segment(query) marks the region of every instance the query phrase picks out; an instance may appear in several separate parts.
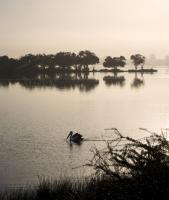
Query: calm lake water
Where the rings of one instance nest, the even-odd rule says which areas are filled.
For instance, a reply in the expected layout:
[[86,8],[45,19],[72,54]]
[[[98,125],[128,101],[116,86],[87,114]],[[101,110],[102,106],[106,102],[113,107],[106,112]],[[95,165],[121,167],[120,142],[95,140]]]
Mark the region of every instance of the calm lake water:
[[[104,142],[84,142],[81,146],[75,145],[71,146],[65,142],[65,138],[70,130],[77,131],[84,135],[85,138],[96,139],[110,139],[113,133],[103,129],[114,127],[118,128],[124,135],[128,135],[137,138],[149,135],[147,133],[139,130],[140,126],[159,133],[161,128],[169,128],[169,67],[161,67],[157,73],[151,74],[138,74],[120,73],[117,75],[100,73],[90,74],[87,81],[83,76],[82,80],[71,79],[63,84],[58,80],[54,83],[45,77],[46,81],[22,80],[14,81],[0,80],[0,185],[21,184],[36,184],[39,176],[43,176],[53,178],[63,176],[80,176],[87,173],[88,169],[83,168],[72,170],[74,167],[85,164],[92,155],[90,151],[91,147],[95,144],[100,148],[105,145]],[[104,76],[113,76],[110,81],[110,77],[106,78]]]

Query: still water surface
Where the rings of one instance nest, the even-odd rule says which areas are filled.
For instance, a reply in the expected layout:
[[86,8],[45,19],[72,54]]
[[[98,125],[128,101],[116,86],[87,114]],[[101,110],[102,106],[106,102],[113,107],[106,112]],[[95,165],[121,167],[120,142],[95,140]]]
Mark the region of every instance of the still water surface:
[[[138,138],[149,134],[138,130],[141,126],[157,132],[162,128],[169,128],[169,71],[167,67],[159,69],[158,73],[152,74],[136,74],[123,73],[116,75],[119,77],[125,76],[122,79],[115,76],[115,81],[110,82],[104,77],[113,74],[104,74],[100,73],[90,74],[88,78],[98,80],[99,82],[90,87],[75,83],[70,86],[57,84],[53,85],[45,82],[42,86],[39,82],[27,81],[18,81],[15,83],[7,83],[3,80],[0,80],[0,174],[0,185],[37,183],[38,176],[52,177],[53,178],[63,176],[80,176],[87,173],[87,169],[82,169],[72,170],[72,168],[86,163],[91,157],[90,148],[95,144],[102,148],[104,142],[85,142],[80,146],[75,145],[71,146],[65,142],[65,138],[70,130],[79,131],[85,138],[98,139],[102,138],[110,140],[112,132],[103,130],[106,128],[117,127],[123,134]],[[133,82],[135,78],[141,80]],[[118,81],[119,79],[124,81]]]

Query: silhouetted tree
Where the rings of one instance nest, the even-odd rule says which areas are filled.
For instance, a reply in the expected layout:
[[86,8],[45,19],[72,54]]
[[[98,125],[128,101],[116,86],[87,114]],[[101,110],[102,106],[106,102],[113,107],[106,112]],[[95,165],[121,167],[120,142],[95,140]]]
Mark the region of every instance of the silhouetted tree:
[[135,70],[137,70],[137,66],[141,65],[141,69],[143,70],[143,67],[145,63],[145,57],[143,55],[139,54],[134,54],[136,55],[131,55],[130,59],[131,59],[135,67]]
[[23,74],[23,73],[27,74],[28,73],[32,73],[36,72],[40,70],[39,66],[43,67],[43,56],[39,54],[37,55],[30,54],[26,54],[26,55],[21,57],[19,60],[19,65],[17,69],[17,72],[19,72]]
[[[89,51],[80,51],[78,55],[74,53],[70,52],[59,52],[55,55],[51,54],[48,55],[44,54],[35,54],[37,55],[31,54],[27,54],[23,56],[18,59],[8,58],[8,56],[1,56],[0,59],[0,71],[3,72],[8,73],[6,72],[12,73],[10,72],[24,73],[26,74],[30,72],[37,73],[40,71],[44,73],[48,71],[54,71],[54,70],[58,71],[62,70],[71,71],[69,70],[77,71],[82,72],[80,71],[88,72],[88,65],[93,65],[99,63],[99,58],[93,53]],[[58,70],[56,67],[59,66]],[[74,70],[71,68],[74,67]]]
[[113,58],[109,56],[107,58],[106,56],[105,62],[104,60],[103,66],[109,68],[114,68],[115,72],[117,69],[117,67],[124,67],[126,64],[126,60],[124,56],[117,57],[113,57]]
[[15,71],[17,66],[18,66],[18,60],[16,59],[10,58],[7,56],[0,56],[0,69],[1,73],[11,73]]
[[55,59],[55,55],[51,54],[50,54],[45,57],[47,57],[46,60],[48,66],[50,70],[54,70],[56,66]]
[[99,58],[95,55],[96,54],[87,50],[85,51],[80,51],[78,55],[77,56],[77,64],[79,65],[80,69],[81,71],[82,69],[81,70],[82,65],[84,69],[86,71],[88,71],[89,68],[87,67],[90,65],[94,65],[98,63],[99,63]]
[[37,68],[38,67],[44,70],[50,66],[53,60],[51,59],[53,59],[52,55],[38,54],[34,55],[32,54],[28,54],[24,56],[19,59],[21,64],[21,65],[25,65],[31,67]]
[[36,56],[32,54],[27,54],[23,56],[19,59],[21,64],[35,64],[36,62]]
[[67,52],[60,52],[56,54],[54,58],[54,63],[59,66],[65,68],[69,68],[74,65],[75,65],[76,61],[76,55],[75,53]]
[[1,56],[0,59],[0,63],[1,65],[5,64],[6,66],[6,64],[9,60],[9,57],[5,55],[6,56]]

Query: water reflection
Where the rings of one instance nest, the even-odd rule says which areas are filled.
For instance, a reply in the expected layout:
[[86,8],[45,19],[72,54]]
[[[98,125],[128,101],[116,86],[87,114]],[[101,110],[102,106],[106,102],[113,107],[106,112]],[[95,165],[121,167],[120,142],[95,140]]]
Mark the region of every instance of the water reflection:
[[0,79],[0,86],[4,86],[8,87],[11,84],[19,83],[22,86],[28,89],[40,88],[53,87],[54,87],[61,90],[62,89],[73,89],[77,88],[81,91],[83,92],[83,91],[87,92],[92,90],[96,87],[98,86],[99,82],[100,81],[94,78],[89,78],[88,75],[90,74],[86,73],[76,73],[68,74],[62,73],[60,74],[40,74],[35,77],[22,77],[10,79]]
[[[0,87],[8,87],[13,84],[19,83],[22,86],[28,89],[32,90],[36,88],[56,88],[60,90],[64,90],[77,89],[81,91],[82,92],[88,92],[95,89],[99,84],[99,80],[103,80],[106,85],[109,86],[118,86],[122,88],[123,87],[129,82],[127,81],[126,80],[126,76],[130,81],[131,77],[132,76],[127,73],[122,75],[116,72],[117,73],[113,73],[110,75],[106,75],[102,78],[102,74],[88,73],[42,73],[34,75],[22,76],[4,78],[0,78]],[[145,85],[145,80],[143,76],[145,74],[141,73],[135,73],[133,74],[134,78],[131,83],[130,86],[132,88],[136,88],[136,89],[140,88]],[[97,77],[101,77],[99,79],[95,78]]]
[[131,84],[131,88],[139,88],[145,85],[145,82],[143,78],[143,73],[141,74],[141,78],[138,77],[137,73],[135,73],[135,78],[134,78],[132,83]]
[[123,87],[125,84],[125,77],[123,76],[118,76],[117,72],[116,74],[115,72],[113,76],[104,76],[103,81],[104,79],[105,84],[109,86],[113,85],[117,85],[121,87]]

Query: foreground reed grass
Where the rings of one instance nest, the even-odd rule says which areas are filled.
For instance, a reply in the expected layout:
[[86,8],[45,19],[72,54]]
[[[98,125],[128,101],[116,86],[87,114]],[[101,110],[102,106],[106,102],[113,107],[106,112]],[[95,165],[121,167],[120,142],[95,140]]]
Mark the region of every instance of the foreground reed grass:
[[128,199],[133,200],[140,200],[144,199],[155,200],[169,200],[169,143],[164,131],[159,135],[155,133],[151,133],[150,137],[143,138],[138,140],[131,138],[122,136],[117,129],[114,129],[114,140],[113,140],[107,144],[107,148],[102,150],[95,148],[93,150],[94,155],[92,160],[86,165],[95,169],[95,175],[89,179],[82,180],[78,179],[74,181],[69,178],[53,181],[46,179],[41,179],[38,186],[35,188],[17,190],[10,192],[4,192],[0,194],[0,198],[6,200],[62,200],[91,200],[89,199],[95,200],[99,199],[110,200],[108,199],[117,200],[124,200]]

